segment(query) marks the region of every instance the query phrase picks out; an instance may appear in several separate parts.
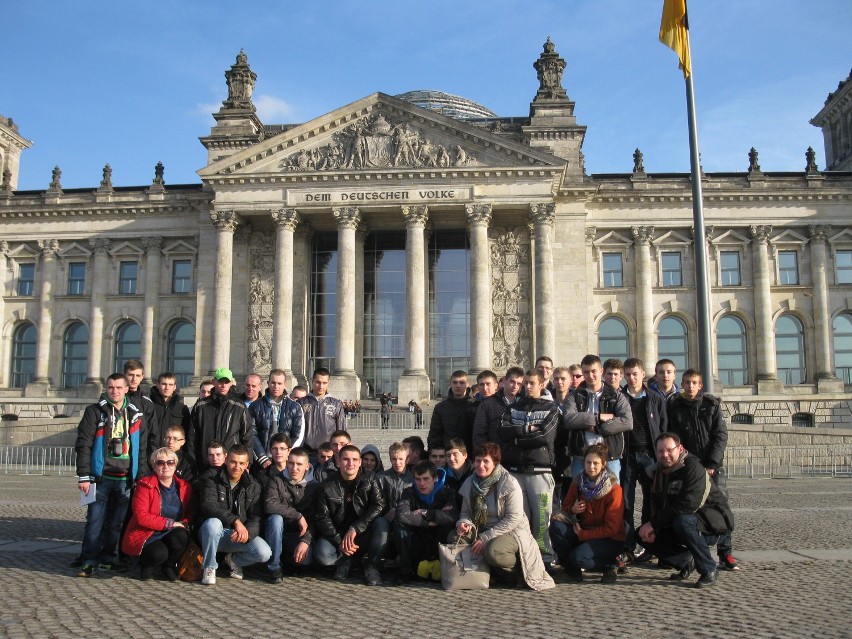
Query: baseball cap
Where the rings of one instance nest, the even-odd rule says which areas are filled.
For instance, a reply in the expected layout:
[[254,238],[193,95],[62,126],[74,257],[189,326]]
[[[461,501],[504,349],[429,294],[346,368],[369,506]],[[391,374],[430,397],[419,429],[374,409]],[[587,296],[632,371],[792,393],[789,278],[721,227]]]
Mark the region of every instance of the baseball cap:
[[235,378],[231,370],[227,368],[222,367],[215,369],[213,376],[214,380],[218,380],[227,379],[228,381],[235,382]]

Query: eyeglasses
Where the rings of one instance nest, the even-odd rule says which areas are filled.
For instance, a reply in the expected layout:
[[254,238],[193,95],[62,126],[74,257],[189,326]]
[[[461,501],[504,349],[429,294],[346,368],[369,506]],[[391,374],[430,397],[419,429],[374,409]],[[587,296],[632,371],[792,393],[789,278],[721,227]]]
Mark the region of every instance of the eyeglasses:
[[186,439],[182,437],[177,437],[167,436],[163,439],[165,439],[165,441],[171,441],[176,442],[183,441]]
[[159,468],[168,467],[172,467],[176,466],[176,461],[171,459],[165,460],[160,459],[155,461],[155,465]]
[[657,449],[657,453],[659,454],[663,454],[668,453],[670,454],[678,448],[678,446],[676,445],[668,448]]
[[578,379],[583,378],[583,374],[581,373],[579,374],[572,374],[572,376],[574,379]]

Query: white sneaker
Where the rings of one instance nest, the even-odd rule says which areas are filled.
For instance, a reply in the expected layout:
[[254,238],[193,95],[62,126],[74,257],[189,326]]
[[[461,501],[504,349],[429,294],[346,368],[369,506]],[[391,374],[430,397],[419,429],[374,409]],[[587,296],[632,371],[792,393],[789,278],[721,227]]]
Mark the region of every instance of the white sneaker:
[[236,579],[242,580],[244,578],[243,573],[242,567],[239,566],[234,562],[230,553],[225,555],[225,560],[230,570],[230,577]]
[[201,581],[203,585],[216,585],[216,569],[212,567],[208,567],[204,568],[203,575]]

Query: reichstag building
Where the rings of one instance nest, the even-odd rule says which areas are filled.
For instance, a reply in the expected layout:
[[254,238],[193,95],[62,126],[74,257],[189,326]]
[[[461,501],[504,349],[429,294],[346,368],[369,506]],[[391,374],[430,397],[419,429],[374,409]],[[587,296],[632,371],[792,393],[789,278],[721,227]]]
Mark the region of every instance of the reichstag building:
[[[257,76],[243,51],[226,73],[227,95],[208,134],[200,138],[208,157],[197,184],[167,185],[162,165],[153,168],[153,181],[143,186],[112,185],[110,166],[89,189],[63,189],[59,166],[43,191],[16,191],[20,158],[31,144],[11,119],[0,117],[0,221],[0,318],[0,395],[10,398],[91,398],[127,357],[141,357],[148,374],[171,369],[188,388],[219,366],[230,366],[238,376],[279,366],[301,381],[319,364],[333,370],[332,393],[343,398],[367,397],[384,391],[426,402],[447,392],[450,371],[528,366],[542,353],[561,365],[577,362],[588,351],[608,357],[672,358],[680,369],[698,362],[691,185],[689,173],[645,173],[641,151],[634,154],[632,171],[621,174],[589,174],[581,151],[586,132],[563,85],[564,61],[549,38],[538,58],[530,56],[539,83],[526,116],[503,117],[467,99],[435,91],[371,95],[301,125],[261,123],[251,97]],[[827,170],[817,168],[814,151],[802,149],[801,172],[763,172],[753,149],[746,170],[702,174],[710,271],[714,374],[729,415],[809,425],[849,425],[852,383],[852,81],[845,80],[811,122],[824,131]]]

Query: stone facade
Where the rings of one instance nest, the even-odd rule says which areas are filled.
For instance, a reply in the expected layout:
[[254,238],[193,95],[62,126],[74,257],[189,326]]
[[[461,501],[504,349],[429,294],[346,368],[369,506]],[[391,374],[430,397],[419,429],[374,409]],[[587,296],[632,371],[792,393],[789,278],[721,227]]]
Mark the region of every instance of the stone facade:
[[[228,92],[209,135],[200,138],[209,155],[198,185],[169,185],[159,164],[150,186],[114,188],[108,164],[97,187],[63,190],[58,166],[44,191],[15,191],[16,171],[0,194],[0,317],[1,397],[91,398],[124,355],[140,356],[149,374],[173,368],[188,388],[219,366],[230,366],[238,376],[279,366],[302,382],[318,362],[332,364],[332,393],[345,398],[363,397],[390,383],[404,404],[410,397],[425,403],[444,391],[447,372],[459,359],[436,362],[440,338],[436,237],[461,233],[467,262],[465,307],[447,312],[467,349],[460,357],[471,371],[531,365],[538,354],[549,354],[559,365],[575,362],[588,352],[615,352],[639,356],[649,365],[675,348],[694,366],[698,358],[691,176],[646,173],[638,148],[629,174],[588,175],[581,150],[586,132],[563,85],[564,62],[549,40],[535,65],[539,83],[528,117],[491,117],[484,108],[458,109],[463,99],[451,96],[457,117],[379,92],[300,125],[266,125],[259,120],[251,97],[256,77],[242,51],[226,75]],[[800,173],[763,173],[753,148],[745,171],[702,175],[714,338],[727,319],[742,327],[741,367],[731,367],[730,340],[721,355],[714,352],[714,375],[728,412],[789,424],[793,413],[810,413],[816,425],[849,426],[850,337],[838,320],[852,316],[852,283],[844,262],[852,256],[852,174],[818,170],[811,150]],[[366,282],[368,251],[401,250],[406,258],[397,271],[400,289]],[[29,144],[5,118],[0,126],[4,162],[11,166]],[[376,326],[375,308],[398,308],[399,325]],[[802,329],[780,346],[774,335],[780,322]],[[370,248],[380,233],[397,243],[385,249]],[[387,358],[372,355],[380,337],[389,343]],[[391,382],[378,382],[379,367],[387,365]],[[684,328],[681,335],[669,335],[672,324]]]

